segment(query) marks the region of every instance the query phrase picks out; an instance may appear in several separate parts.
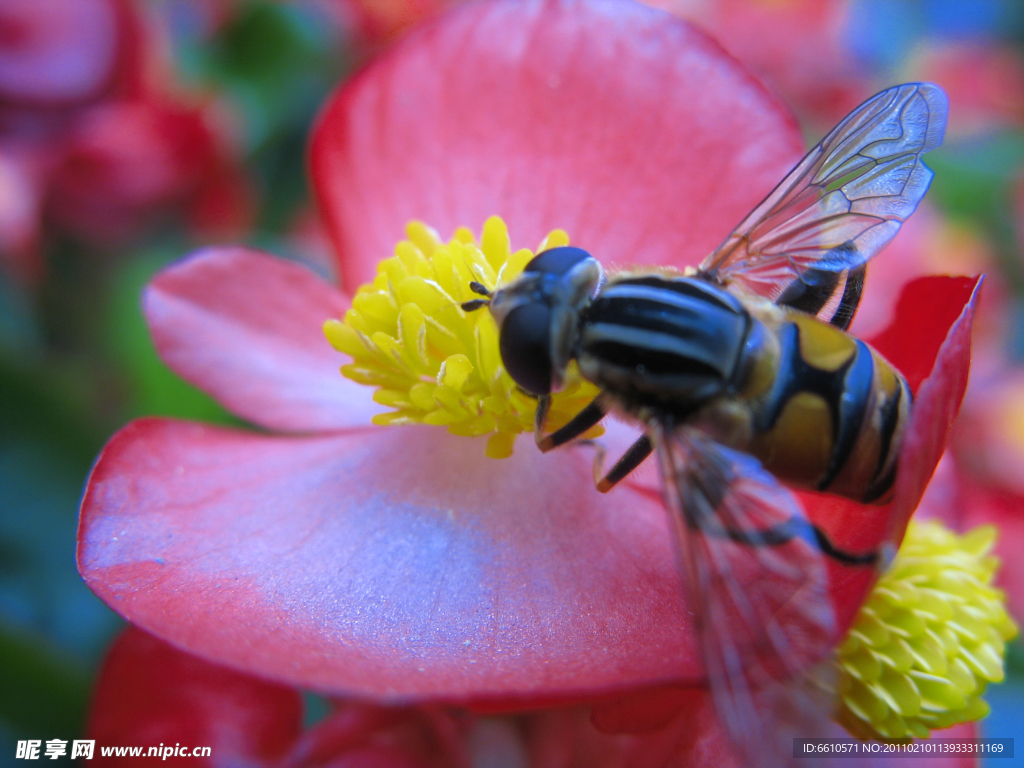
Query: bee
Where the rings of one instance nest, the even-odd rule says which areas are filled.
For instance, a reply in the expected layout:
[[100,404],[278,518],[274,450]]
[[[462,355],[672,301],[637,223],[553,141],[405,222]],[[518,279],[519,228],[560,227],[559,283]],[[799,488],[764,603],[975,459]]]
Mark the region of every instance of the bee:
[[[848,565],[875,565],[878,552],[842,552],[808,518],[787,485],[841,495],[861,502],[885,503],[893,492],[899,451],[910,415],[912,395],[904,377],[879,352],[847,332],[861,297],[868,260],[891,240],[924,195],[933,176],[920,157],[941,144],[949,105],[936,85],[913,83],[890,88],[869,99],[833,128],[698,268],[679,273],[663,270],[627,272],[606,276],[600,263],[580,247],[559,247],[538,254],[513,283],[493,292],[477,282],[469,287],[483,297],[463,304],[467,311],[487,305],[498,326],[502,362],[515,383],[538,398],[535,437],[544,452],[577,439],[611,411],[641,424],[644,433],[606,473],[595,468],[597,489],[606,492],[655,452],[693,605],[703,658],[719,716],[743,758],[750,764],[781,764],[785,738],[818,735],[830,708],[811,701],[808,670],[820,665],[837,641],[827,587],[826,557]],[[601,393],[566,425],[548,434],[545,428],[551,393],[561,389],[571,362]],[[774,737],[779,751],[765,749]]]

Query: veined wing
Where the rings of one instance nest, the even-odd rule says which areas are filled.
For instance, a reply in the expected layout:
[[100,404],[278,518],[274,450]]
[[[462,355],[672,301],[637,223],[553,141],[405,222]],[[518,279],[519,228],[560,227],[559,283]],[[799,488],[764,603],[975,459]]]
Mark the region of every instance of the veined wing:
[[912,83],[893,87],[874,96],[841,121],[734,230],[718,249],[705,260],[699,270],[706,278],[723,283],[737,282],[755,293],[776,300],[788,293],[783,303],[819,314],[841,288],[854,308],[859,295],[859,284],[847,291],[848,275],[860,283],[865,263],[891,240],[925,194],[933,175],[920,156],[942,144],[948,110],[947,98],[939,87],[929,83]]
[[836,735],[830,719],[832,700],[826,673],[836,640],[824,559],[814,532],[796,499],[751,456],[727,449],[694,429],[656,430],[654,435],[664,484],[665,497],[677,529],[681,563],[687,575],[691,604],[697,607],[697,627],[703,658],[719,717],[747,766],[786,766],[793,757],[793,738]]

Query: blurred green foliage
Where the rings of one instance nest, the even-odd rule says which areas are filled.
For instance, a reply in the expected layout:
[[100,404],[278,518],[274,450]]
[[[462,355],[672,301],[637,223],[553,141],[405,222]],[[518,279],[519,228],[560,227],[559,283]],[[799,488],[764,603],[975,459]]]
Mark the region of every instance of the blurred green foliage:
[[327,92],[349,66],[342,51],[336,45],[337,30],[316,15],[288,3],[262,1],[242,4],[228,26],[207,44],[187,39],[179,48],[179,60],[185,75],[222,93],[241,115],[250,167],[259,180],[262,197],[258,231],[280,231],[289,224],[291,216],[308,198],[305,172],[305,156],[308,128]]

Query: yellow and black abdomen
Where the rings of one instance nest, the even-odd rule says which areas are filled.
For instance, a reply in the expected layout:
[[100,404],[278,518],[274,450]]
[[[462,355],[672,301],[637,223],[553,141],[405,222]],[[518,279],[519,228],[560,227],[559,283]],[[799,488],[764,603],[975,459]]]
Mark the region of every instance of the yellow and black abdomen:
[[781,479],[807,488],[834,493],[865,502],[885,502],[894,484],[898,452],[909,416],[911,393],[903,377],[872,347],[835,327],[803,313],[787,311],[784,321],[774,327],[778,348],[776,375],[768,390],[758,396],[752,408],[753,434],[748,451],[759,458],[766,468]]

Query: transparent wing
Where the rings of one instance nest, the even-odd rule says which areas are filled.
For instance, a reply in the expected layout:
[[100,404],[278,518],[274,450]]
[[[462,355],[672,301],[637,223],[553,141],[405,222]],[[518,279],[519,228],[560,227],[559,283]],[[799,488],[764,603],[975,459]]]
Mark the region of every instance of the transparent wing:
[[846,280],[846,275],[860,268],[891,240],[925,194],[933,174],[921,161],[921,155],[941,145],[948,111],[947,98],[939,87],[928,83],[912,83],[893,87],[874,96],[841,121],[737,227],[699,269],[705,277],[722,283],[739,282],[753,292],[777,301],[784,292],[804,293],[821,303],[818,313]]
[[838,735],[830,718],[833,696],[826,669],[836,642],[824,557],[799,504],[753,457],[727,449],[694,429],[661,430],[654,433],[668,508],[675,513],[681,560],[697,615],[699,640],[717,712],[747,766],[785,766],[792,760],[794,738]]

